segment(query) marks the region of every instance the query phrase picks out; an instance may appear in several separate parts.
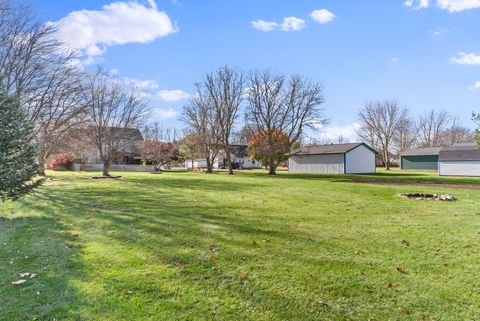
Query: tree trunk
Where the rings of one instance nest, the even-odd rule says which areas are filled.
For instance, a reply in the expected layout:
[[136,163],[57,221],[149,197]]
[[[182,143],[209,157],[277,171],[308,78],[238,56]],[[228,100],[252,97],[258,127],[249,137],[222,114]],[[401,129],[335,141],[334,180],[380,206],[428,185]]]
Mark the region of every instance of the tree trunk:
[[104,159],[103,164],[103,176],[110,176],[109,172],[111,164],[111,163],[110,159]]
[[383,154],[385,168],[386,170],[390,170],[389,158],[388,153],[388,147],[385,147]]
[[37,159],[38,163],[38,167],[37,174],[40,176],[45,176],[45,166],[47,157],[47,153],[43,148],[39,153]]
[[37,173],[40,176],[46,176],[45,171],[45,161],[39,159],[39,163]]
[[227,162],[229,173],[229,175],[233,175],[233,168],[231,159],[231,155],[228,144],[225,149],[226,151],[226,156]]
[[276,175],[276,167],[272,157],[269,160],[269,173],[267,174],[272,175]]
[[192,155],[191,166],[192,172],[194,169],[194,160]]
[[207,168],[207,173],[213,173],[213,163],[210,159],[209,157],[206,158]]

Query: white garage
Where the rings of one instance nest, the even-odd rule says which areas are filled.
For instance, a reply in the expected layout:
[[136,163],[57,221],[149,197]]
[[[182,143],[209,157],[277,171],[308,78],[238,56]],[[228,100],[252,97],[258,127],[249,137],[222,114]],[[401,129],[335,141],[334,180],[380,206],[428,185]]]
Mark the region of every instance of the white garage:
[[457,144],[443,148],[439,153],[439,163],[438,168],[440,176],[480,176],[480,153],[478,145],[475,143],[469,143],[467,144]]
[[289,159],[288,164],[289,172],[306,173],[335,174],[351,174],[376,173],[376,166],[375,159],[377,152],[365,143],[349,143],[347,144],[339,144],[319,145],[303,147],[296,150]]

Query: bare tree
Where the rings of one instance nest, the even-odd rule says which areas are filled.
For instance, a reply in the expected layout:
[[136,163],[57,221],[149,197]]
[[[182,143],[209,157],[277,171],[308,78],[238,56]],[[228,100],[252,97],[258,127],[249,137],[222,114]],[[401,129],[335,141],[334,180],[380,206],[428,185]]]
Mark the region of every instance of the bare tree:
[[296,74],[288,78],[284,75],[274,74],[267,70],[250,72],[247,95],[248,103],[246,116],[257,136],[258,140],[267,142],[268,146],[266,154],[270,155],[268,161],[270,175],[275,175],[279,161],[274,159],[278,149],[276,145],[277,137],[283,133],[288,137],[291,146],[300,140],[307,129],[315,130],[320,125],[326,124],[326,120],[323,116],[323,110],[322,106],[324,102],[323,89],[322,84],[313,82]]
[[369,101],[359,113],[360,122],[361,126],[357,133],[361,138],[367,141],[372,139],[376,141],[381,148],[382,152],[383,160],[386,169],[390,170],[391,157],[393,145],[393,139],[408,118],[408,109],[401,107],[395,100],[387,100],[383,101]]
[[51,65],[49,70],[43,77],[42,85],[37,87],[28,97],[24,99],[24,104],[31,121],[35,125],[34,136],[38,146],[38,161],[39,167],[38,174],[44,175],[45,162],[52,152],[65,140],[66,136],[70,134],[72,129],[76,128],[85,121],[85,111],[88,103],[83,84],[83,75],[78,72],[78,69],[69,64],[68,65],[69,57],[59,57],[55,65]]
[[97,148],[101,160],[103,164],[103,176],[109,176],[109,170],[113,159],[123,153],[128,152],[132,145],[132,139],[136,138],[131,136],[129,131],[133,128],[138,128],[146,117],[146,104],[142,97],[141,93],[134,88],[127,88],[119,81],[111,78],[109,74],[98,68],[96,72],[89,76],[87,83],[87,91],[89,104],[86,110],[88,119],[88,124],[86,128],[83,132],[85,138],[89,143]]
[[449,124],[451,117],[446,111],[437,111],[433,109],[426,113],[419,118],[417,125],[417,131],[419,143],[419,147],[429,147],[442,146],[442,136]]
[[445,129],[442,135],[442,145],[446,146],[458,143],[467,143],[475,141],[475,135],[473,131],[463,126],[461,122],[457,116],[453,116],[450,123],[449,128]]
[[417,132],[415,124],[413,120],[409,118],[405,118],[399,125],[397,131],[393,137],[392,141],[393,143],[393,150],[394,156],[398,159],[401,154],[408,149],[414,147],[417,141]]
[[44,167],[46,159],[68,132],[82,120],[81,116],[85,104],[82,94],[83,90],[80,79],[79,71],[74,65],[76,53],[68,49],[53,36],[56,31],[54,27],[37,21],[33,15],[29,6],[22,4],[15,4],[11,1],[3,0],[0,3],[0,73],[3,82],[8,92],[17,96],[20,100],[34,126],[34,138],[39,148],[38,160],[39,166],[38,171],[40,175],[44,175]]
[[218,128],[219,139],[225,151],[229,174],[233,174],[233,170],[230,149],[230,141],[233,131],[235,123],[237,119],[243,98],[244,90],[244,85],[245,79],[242,71],[225,66],[210,74],[205,77],[203,85],[209,94],[212,105],[215,115]]
[[188,125],[187,133],[196,136],[201,146],[196,150],[200,150],[204,155],[207,165],[207,172],[212,173],[215,160],[218,154],[221,143],[220,140],[220,127],[218,124],[218,118],[216,114],[213,101],[209,93],[202,84],[196,84],[196,94],[190,100],[188,104],[183,107],[182,119]]
[[144,137],[145,141],[152,140],[167,142],[176,142],[178,134],[176,128],[172,127],[166,127],[162,124],[157,123],[153,123],[145,126],[142,133]]

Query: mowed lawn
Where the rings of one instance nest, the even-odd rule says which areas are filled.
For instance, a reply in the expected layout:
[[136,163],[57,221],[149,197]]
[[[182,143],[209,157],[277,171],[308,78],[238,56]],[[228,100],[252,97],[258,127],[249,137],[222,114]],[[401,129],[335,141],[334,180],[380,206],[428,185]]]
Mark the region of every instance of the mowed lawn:
[[[230,176],[223,174],[166,173],[162,174],[124,173],[121,180],[91,180],[92,173],[71,173],[49,172],[51,179],[36,193],[16,203],[2,204],[0,223],[0,320],[350,320],[480,320],[480,191],[432,186],[395,186],[348,182],[349,178],[480,184],[480,179],[437,178],[432,173],[396,172],[368,176],[322,176],[281,173],[275,177],[268,177],[262,172],[245,172]],[[401,192],[453,193],[458,199],[455,203],[400,199]],[[20,271],[38,274],[21,285],[10,284],[20,278]]]

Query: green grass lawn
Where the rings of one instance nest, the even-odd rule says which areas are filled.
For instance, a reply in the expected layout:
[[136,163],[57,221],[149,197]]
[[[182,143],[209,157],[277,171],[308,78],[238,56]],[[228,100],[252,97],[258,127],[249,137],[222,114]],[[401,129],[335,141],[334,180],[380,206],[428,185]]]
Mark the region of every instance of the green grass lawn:
[[[337,320],[479,320],[480,314],[480,191],[432,186],[396,186],[354,183],[347,180],[374,180],[480,184],[480,178],[438,178],[431,172],[380,172],[376,175],[356,176],[322,176],[282,173],[275,177],[266,177],[263,172],[253,171],[234,175],[214,174],[167,173],[156,175],[144,173],[124,173],[121,180],[91,180],[92,173],[49,173],[52,178],[36,193],[16,203],[2,204],[0,223],[0,320]],[[397,196],[403,192],[453,193],[459,200],[453,203],[409,200]],[[36,277],[21,285],[12,285],[21,272],[37,273]]]

